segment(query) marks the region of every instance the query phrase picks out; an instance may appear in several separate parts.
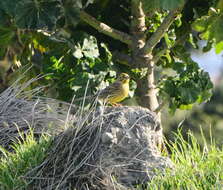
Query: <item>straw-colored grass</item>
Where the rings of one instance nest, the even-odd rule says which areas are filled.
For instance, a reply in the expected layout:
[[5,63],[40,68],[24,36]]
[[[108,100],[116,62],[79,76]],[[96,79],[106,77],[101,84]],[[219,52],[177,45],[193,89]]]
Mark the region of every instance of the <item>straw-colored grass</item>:
[[31,127],[35,136],[39,136],[43,133],[48,134],[57,134],[64,129],[69,122],[70,121],[68,111],[70,109],[76,109],[70,106],[70,104],[53,99],[36,96],[43,90],[44,87],[35,88],[29,91],[29,86],[33,83],[40,79],[42,77],[37,77],[35,78],[23,83],[21,83],[22,78],[18,79],[13,85],[0,94],[0,146],[10,150],[10,144],[14,141],[20,137],[19,130],[24,134],[29,133]]

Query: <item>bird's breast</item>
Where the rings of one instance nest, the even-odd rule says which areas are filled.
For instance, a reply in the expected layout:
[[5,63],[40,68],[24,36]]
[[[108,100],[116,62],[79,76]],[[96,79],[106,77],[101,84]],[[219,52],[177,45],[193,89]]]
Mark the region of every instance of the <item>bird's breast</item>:
[[122,87],[122,94],[124,98],[128,96],[129,90],[129,84],[127,83],[125,84],[123,84]]

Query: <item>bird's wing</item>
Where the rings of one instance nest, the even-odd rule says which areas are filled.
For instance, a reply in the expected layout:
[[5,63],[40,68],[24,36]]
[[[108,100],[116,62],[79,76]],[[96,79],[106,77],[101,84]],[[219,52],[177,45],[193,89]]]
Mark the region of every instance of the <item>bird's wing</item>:
[[114,91],[116,91],[120,90],[121,86],[120,82],[116,82],[118,81],[115,82],[108,86],[104,89],[99,92],[98,94],[99,98],[106,99],[104,98],[108,98],[108,97],[113,95],[114,93]]

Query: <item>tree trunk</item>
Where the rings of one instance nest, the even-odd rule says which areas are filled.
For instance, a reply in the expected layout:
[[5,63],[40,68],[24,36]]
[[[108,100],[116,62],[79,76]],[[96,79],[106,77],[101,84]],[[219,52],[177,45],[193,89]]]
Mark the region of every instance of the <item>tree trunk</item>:
[[159,106],[157,98],[157,91],[155,87],[154,80],[154,65],[153,60],[152,62],[153,57],[151,53],[146,53],[142,50],[145,45],[147,39],[146,36],[145,32],[147,28],[146,29],[145,20],[145,15],[142,6],[142,2],[139,0],[132,0],[132,13],[131,32],[133,37],[132,50],[133,67],[142,68],[147,68],[147,76],[141,79],[136,80],[137,84],[137,88],[136,93],[139,98],[139,104],[144,107],[146,107],[153,111]]
[[[145,15],[142,7],[142,3],[141,0],[132,0],[132,14],[131,31],[133,38],[133,42],[131,47],[132,49],[132,56],[133,64],[132,62],[133,67],[140,68],[146,68],[147,70],[147,75],[143,78],[136,79],[137,85],[136,94],[139,98],[139,101],[138,101],[141,106],[146,107],[152,111],[155,111],[159,106],[156,87],[154,83],[155,82],[154,75],[154,65],[153,58],[152,54],[142,50],[146,43],[147,38],[145,32],[147,28],[146,29],[145,20]],[[157,120],[160,124],[161,125],[157,128],[157,132],[159,135],[159,137],[155,143],[157,144],[160,149],[162,149],[163,145],[163,135],[161,121],[161,116],[160,112],[158,113],[157,114]]]

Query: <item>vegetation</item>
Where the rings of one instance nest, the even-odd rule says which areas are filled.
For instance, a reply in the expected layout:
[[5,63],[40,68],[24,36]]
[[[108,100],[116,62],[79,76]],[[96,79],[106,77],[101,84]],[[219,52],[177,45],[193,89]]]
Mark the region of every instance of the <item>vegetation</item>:
[[[83,97],[85,93],[92,94],[109,83],[113,82],[118,73],[125,72],[131,76],[131,104],[144,106],[157,113],[158,119],[161,120],[161,115],[164,105],[168,107],[169,113],[174,114],[178,109],[185,110],[191,109],[193,106],[210,100],[213,86],[208,73],[202,70],[197,63],[191,59],[189,49],[198,47],[197,42],[202,39],[208,41],[202,51],[208,51],[213,47],[219,54],[223,49],[222,19],[223,15],[223,0],[121,0],[19,0],[5,0],[0,2],[0,93],[8,87],[32,64],[32,68],[26,74],[27,79],[34,78],[40,75],[44,75],[39,82],[32,83],[31,91],[37,86],[47,85],[42,92],[42,95],[71,102],[73,97]],[[209,148],[206,141],[202,141],[204,149],[200,147],[202,136],[197,140],[190,134],[189,139],[185,140],[185,134],[179,134],[170,144],[172,160],[176,165],[175,171],[170,171],[164,176],[158,176],[148,185],[148,189],[222,189],[222,170],[223,152],[211,140]],[[2,155],[0,165],[0,185],[5,189],[13,189],[26,187],[30,179],[23,177],[43,160],[50,145],[50,140],[44,137],[37,141],[31,133],[28,137],[18,144],[13,145],[14,152],[9,152],[1,148]],[[197,132],[200,125],[212,123],[220,126],[217,132],[222,131],[221,122],[215,122],[215,118],[220,120],[222,114],[220,90],[213,97],[219,100],[214,106],[217,114],[213,116],[213,104],[206,104],[203,108],[206,113],[198,118],[201,110],[192,112],[199,121],[185,120],[184,131],[189,131],[185,128],[193,128]]]
[[[203,139],[201,135],[200,130],[201,128],[206,137],[207,144],[211,144],[211,140],[209,137],[211,132],[218,147],[222,147],[222,129],[223,131],[222,124],[223,123],[222,116],[222,100],[223,96],[222,79],[222,75],[216,83],[216,86],[213,92],[213,96],[212,96],[210,101],[202,105],[198,106],[197,106],[192,110],[189,112],[185,113],[185,111],[176,113],[174,118],[165,123],[165,128],[164,132],[167,139],[172,140],[175,138],[173,134],[168,132],[171,130],[173,132],[177,132],[179,126],[182,130],[182,135],[186,138],[188,130],[190,130],[195,136],[198,142],[201,146],[205,146],[204,145]],[[168,120],[165,118],[169,116],[163,114],[164,120]]]
[[1,148],[1,152],[4,156],[1,157],[0,166],[0,185],[1,189],[9,190],[16,189],[24,189],[28,184],[31,180],[26,178],[25,175],[27,172],[31,172],[31,170],[42,162],[45,157],[47,152],[45,151],[49,148],[50,144],[50,140],[47,136],[42,136],[38,142],[34,137],[33,133],[32,132],[26,136],[26,139],[22,134],[22,140],[18,142],[13,144],[12,147],[14,151],[10,152]]
[[[169,190],[176,189],[221,189],[223,184],[222,182],[223,178],[222,174],[223,172],[223,151],[215,146],[214,140],[210,147],[201,148],[196,139],[190,132],[188,136],[189,143],[183,138],[182,134],[178,131],[175,142],[171,142],[169,146],[171,153],[171,159],[175,165],[175,170],[172,169],[166,172],[165,176],[159,175],[145,186],[139,185],[137,189],[171,189]],[[27,173],[32,172],[32,169],[39,165],[43,160],[47,153],[47,151],[50,147],[50,138],[42,137],[40,141],[36,141],[31,133],[23,143],[15,144],[13,145],[14,149],[13,153],[1,150],[4,155],[1,160],[0,165],[0,181],[1,189],[9,190],[14,189],[25,189],[32,179],[25,177]],[[203,137],[204,143],[206,143],[205,139]]]
[[196,189],[202,190],[209,189],[222,189],[223,185],[223,174],[222,176],[223,168],[223,154],[222,149],[217,148],[212,140],[211,147],[207,147],[205,138],[203,138],[203,144],[205,144],[204,148],[201,148],[196,139],[192,133],[188,133],[188,138],[186,141],[183,137],[180,131],[177,132],[175,142],[170,142],[169,146],[171,153],[171,159],[175,165],[175,169],[168,170],[165,175],[161,175],[155,178],[149,183],[147,188],[141,186],[137,189],[169,190],[176,189]]
[[[41,0],[17,0],[12,3],[8,0],[1,3],[0,40],[2,47],[0,55],[2,59],[3,70],[2,79],[3,86],[7,85],[7,81],[11,72],[21,65],[31,63],[36,66],[34,73],[52,73],[45,78],[52,87],[47,89],[46,94],[65,100],[70,101],[73,95],[83,96],[83,90],[88,80],[91,80],[89,93],[94,93],[99,87],[101,81],[111,82],[117,72],[123,71],[129,73],[134,81],[132,87],[137,103],[159,113],[163,104],[168,103],[170,109],[173,113],[178,109],[190,109],[194,103],[200,103],[208,100],[211,95],[212,84],[207,73],[201,70],[197,64],[190,57],[186,47],[197,47],[196,43],[202,36],[210,42],[206,48],[216,45],[217,52],[221,52],[221,36],[218,30],[209,37],[206,37],[211,31],[208,23],[217,18],[220,23],[222,13],[220,4],[215,0],[208,1],[198,0],[164,0],[160,1],[138,0],[110,1],[106,0]],[[163,72],[166,68],[173,69],[174,75],[164,75]],[[155,79],[154,72],[159,67],[159,77]],[[204,35],[200,36],[193,32],[193,28]],[[112,14],[111,10],[116,10],[116,14]],[[208,16],[207,22],[202,21]],[[159,88],[159,99],[157,93]]]

